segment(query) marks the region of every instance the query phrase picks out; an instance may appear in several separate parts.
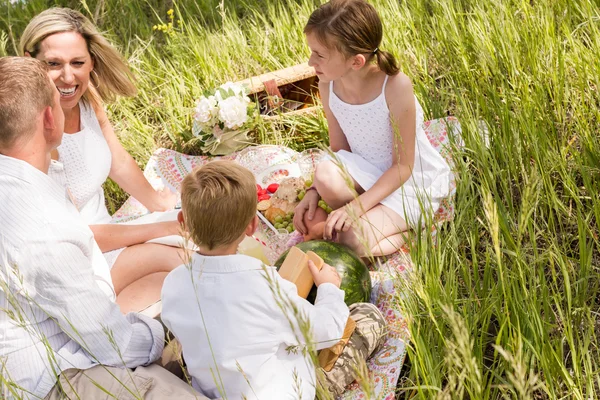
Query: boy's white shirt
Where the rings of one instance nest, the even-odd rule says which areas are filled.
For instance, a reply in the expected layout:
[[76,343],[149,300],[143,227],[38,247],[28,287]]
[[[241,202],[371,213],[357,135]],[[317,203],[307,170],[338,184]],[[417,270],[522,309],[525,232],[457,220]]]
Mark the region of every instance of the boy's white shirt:
[[[315,305],[298,296],[296,285],[281,278],[274,267],[266,267],[257,259],[242,255],[218,256],[205,256],[195,253],[190,264],[178,267],[167,276],[162,291],[162,320],[182,345],[184,358],[195,388],[210,398],[251,399],[308,399],[313,400],[315,396],[315,367],[304,349],[305,339],[299,330],[294,313],[282,311],[294,308],[309,321],[313,341],[317,349],[330,347],[340,339],[350,313],[344,301],[344,292],[330,283],[320,285]],[[285,302],[289,305],[283,308],[277,303]]]

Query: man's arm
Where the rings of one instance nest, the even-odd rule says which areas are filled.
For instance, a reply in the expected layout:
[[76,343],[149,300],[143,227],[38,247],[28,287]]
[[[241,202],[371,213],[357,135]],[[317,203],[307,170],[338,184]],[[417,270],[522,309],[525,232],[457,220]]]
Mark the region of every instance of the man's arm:
[[61,329],[87,352],[92,360],[104,365],[134,367],[148,364],[159,358],[163,349],[164,341],[163,329],[160,323],[148,317],[134,313],[123,316],[118,306],[107,297],[96,284],[92,267],[87,257],[76,243],[49,239],[29,241],[26,248],[21,251],[17,261],[17,274],[22,275],[23,289],[20,294],[26,298],[32,306],[40,309],[55,321]]

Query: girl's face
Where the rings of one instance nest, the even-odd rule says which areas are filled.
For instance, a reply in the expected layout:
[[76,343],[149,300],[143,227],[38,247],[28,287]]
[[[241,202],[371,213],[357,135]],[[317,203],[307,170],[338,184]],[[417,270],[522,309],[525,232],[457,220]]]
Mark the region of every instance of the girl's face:
[[335,49],[330,49],[320,42],[313,33],[308,33],[306,36],[311,53],[308,64],[313,67],[320,81],[326,82],[333,81],[345,75],[348,71],[352,69],[352,60],[345,57],[342,53]]
[[78,32],[61,32],[47,37],[40,44],[40,50],[36,57],[46,63],[49,69],[49,75],[60,93],[60,102],[63,109],[71,109],[75,107],[88,88],[90,78],[90,74],[93,69],[93,61],[87,47],[85,39]]

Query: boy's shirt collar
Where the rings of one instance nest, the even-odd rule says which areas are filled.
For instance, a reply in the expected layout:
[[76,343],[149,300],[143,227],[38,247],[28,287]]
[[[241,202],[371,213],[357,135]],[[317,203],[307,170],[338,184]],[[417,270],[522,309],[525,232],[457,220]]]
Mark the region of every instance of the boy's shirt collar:
[[192,254],[191,265],[192,269],[210,273],[230,273],[254,270],[262,270],[265,268],[275,268],[269,265],[266,265],[261,261],[253,257],[239,254],[218,256],[206,256],[196,252]]

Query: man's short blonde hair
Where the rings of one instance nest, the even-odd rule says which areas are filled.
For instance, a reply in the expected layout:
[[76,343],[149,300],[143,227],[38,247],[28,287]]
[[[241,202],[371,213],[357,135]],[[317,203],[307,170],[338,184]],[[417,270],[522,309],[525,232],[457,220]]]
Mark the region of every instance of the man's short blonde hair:
[[182,199],[182,210],[186,226],[191,235],[191,239],[199,246],[207,247],[210,251],[217,247],[231,244],[242,235],[256,213],[257,200],[255,178],[249,170],[231,161],[214,161],[195,169],[184,179],[181,187]]
[[18,139],[26,140],[34,134],[40,113],[47,107],[61,106],[54,104],[54,88],[47,73],[47,68],[45,64],[33,58],[17,57],[1,57],[0,62],[0,149],[11,149]]

